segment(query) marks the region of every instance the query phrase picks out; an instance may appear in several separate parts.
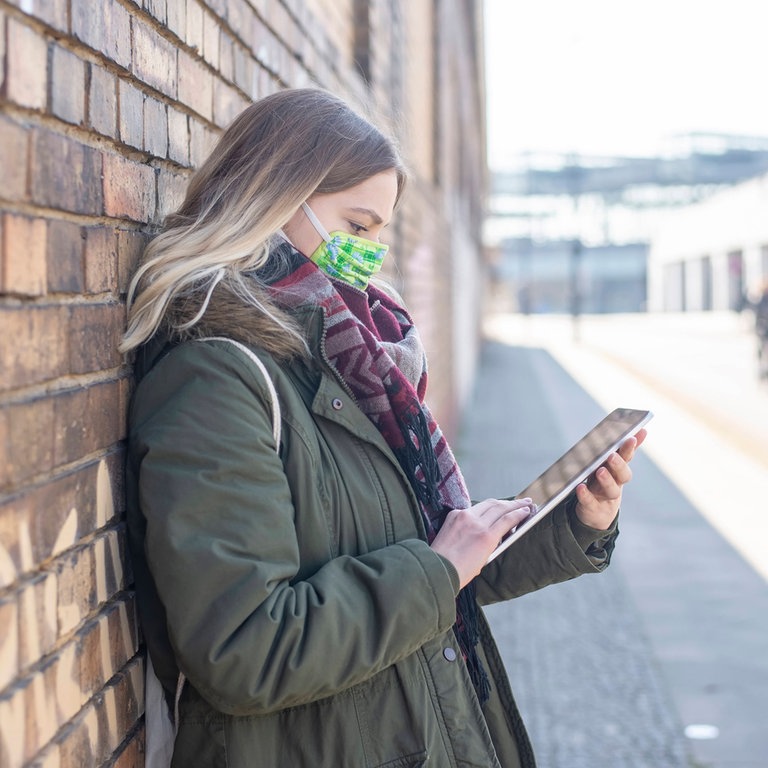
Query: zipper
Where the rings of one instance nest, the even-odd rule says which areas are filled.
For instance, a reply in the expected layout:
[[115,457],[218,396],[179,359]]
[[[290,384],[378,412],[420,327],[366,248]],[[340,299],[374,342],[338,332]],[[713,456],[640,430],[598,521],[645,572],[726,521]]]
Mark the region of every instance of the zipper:
[[333,372],[336,379],[355,404],[359,406],[358,400],[349,385],[344,380],[341,375],[329,359],[326,348],[326,342],[327,328],[324,314],[323,319],[323,326],[320,341],[320,350],[322,359]]

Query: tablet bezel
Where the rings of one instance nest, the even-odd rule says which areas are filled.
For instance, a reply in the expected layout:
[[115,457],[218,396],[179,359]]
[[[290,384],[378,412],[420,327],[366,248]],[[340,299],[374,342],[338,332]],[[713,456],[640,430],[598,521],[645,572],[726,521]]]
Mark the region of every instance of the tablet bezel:
[[[590,459],[558,487],[556,491],[540,503],[533,499],[537,506],[536,512],[518,525],[507,535],[493,552],[486,563],[490,563],[549,513],[606,461],[609,456],[620,447],[623,442],[638,432],[653,416],[652,411],[621,408],[617,408],[606,416],[524,489],[517,498],[531,497],[531,490],[549,474],[563,474],[557,469],[574,458],[577,453],[583,450],[590,450]],[[609,425],[615,425],[618,421],[622,428],[619,434],[603,435],[599,434]],[[588,445],[596,439],[600,440],[598,447]]]

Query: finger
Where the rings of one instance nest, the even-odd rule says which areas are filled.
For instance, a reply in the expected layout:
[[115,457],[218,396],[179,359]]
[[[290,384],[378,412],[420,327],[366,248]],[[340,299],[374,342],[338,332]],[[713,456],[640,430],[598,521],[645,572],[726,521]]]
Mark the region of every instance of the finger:
[[481,517],[489,515],[494,519],[497,519],[510,511],[520,509],[530,509],[533,501],[529,498],[509,500],[487,499],[475,505],[472,509],[477,517]]
[[597,501],[589,488],[587,483],[580,483],[575,490],[577,500],[581,505],[587,507],[592,503]]
[[632,459],[637,449],[644,441],[647,435],[647,430],[641,429],[633,436],[624,441],[618,451],[624,460],[628,462]]
[[618,485],[624,485],[632,479],[632,470],[628,462],[623,459],[618,453],[613,453],[607,460],[601,469],[606,469]]
[[620,498],[623,483],[617,481],[613,473],[606,467],[602,467],[598,469],[593,478],[593,483],[588,487],[596,499],[607,501],[613,501]]
[[619,448],[617,452],[625,462],[629,462],[634,455],[638,443],[636,437],[633,436],[624,441]]
[[531,507],[525,506],[509,510],[503,515],[493,522],[489,529],[493,536],[501,538],[510,531],[529,517],[532,511]]

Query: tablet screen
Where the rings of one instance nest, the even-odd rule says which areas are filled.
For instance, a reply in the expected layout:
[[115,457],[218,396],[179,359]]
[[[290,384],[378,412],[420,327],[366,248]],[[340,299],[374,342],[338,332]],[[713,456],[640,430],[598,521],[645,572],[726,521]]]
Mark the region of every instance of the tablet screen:
[[489,562],[534,524],[547,514],[573,491],[577,485],[585,480],[620,446],[623,441],[634,434],[653,417],[650,411],[628,409],[616,409],[600,422],[519,494],[519,498],[530,497],[537,506],[537,511],[516,527],[503,541],[490,557]]
[[[617,409],[600,422],[543,473],[519,494],[520,497],[530,497],[540,507],[566,487],[575,487],[600,465],[615,448],[616,444],[621,442],[638,430],[648,412],[628,409]],[[599,461],[597,466],[592,466]]]

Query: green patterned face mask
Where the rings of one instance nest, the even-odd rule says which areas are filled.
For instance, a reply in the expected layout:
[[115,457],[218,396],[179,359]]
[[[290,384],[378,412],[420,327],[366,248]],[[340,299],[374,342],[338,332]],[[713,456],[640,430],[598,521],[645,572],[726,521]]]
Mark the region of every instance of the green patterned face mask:
[[361,290],[365,290],[371,277],[381,269],[387,251],[389,246],[340,231],[328,233],[312,210],[306,203],[302,203],[303,210],[324,242],[323,241],[309,258],[329,276],[343,281]]

